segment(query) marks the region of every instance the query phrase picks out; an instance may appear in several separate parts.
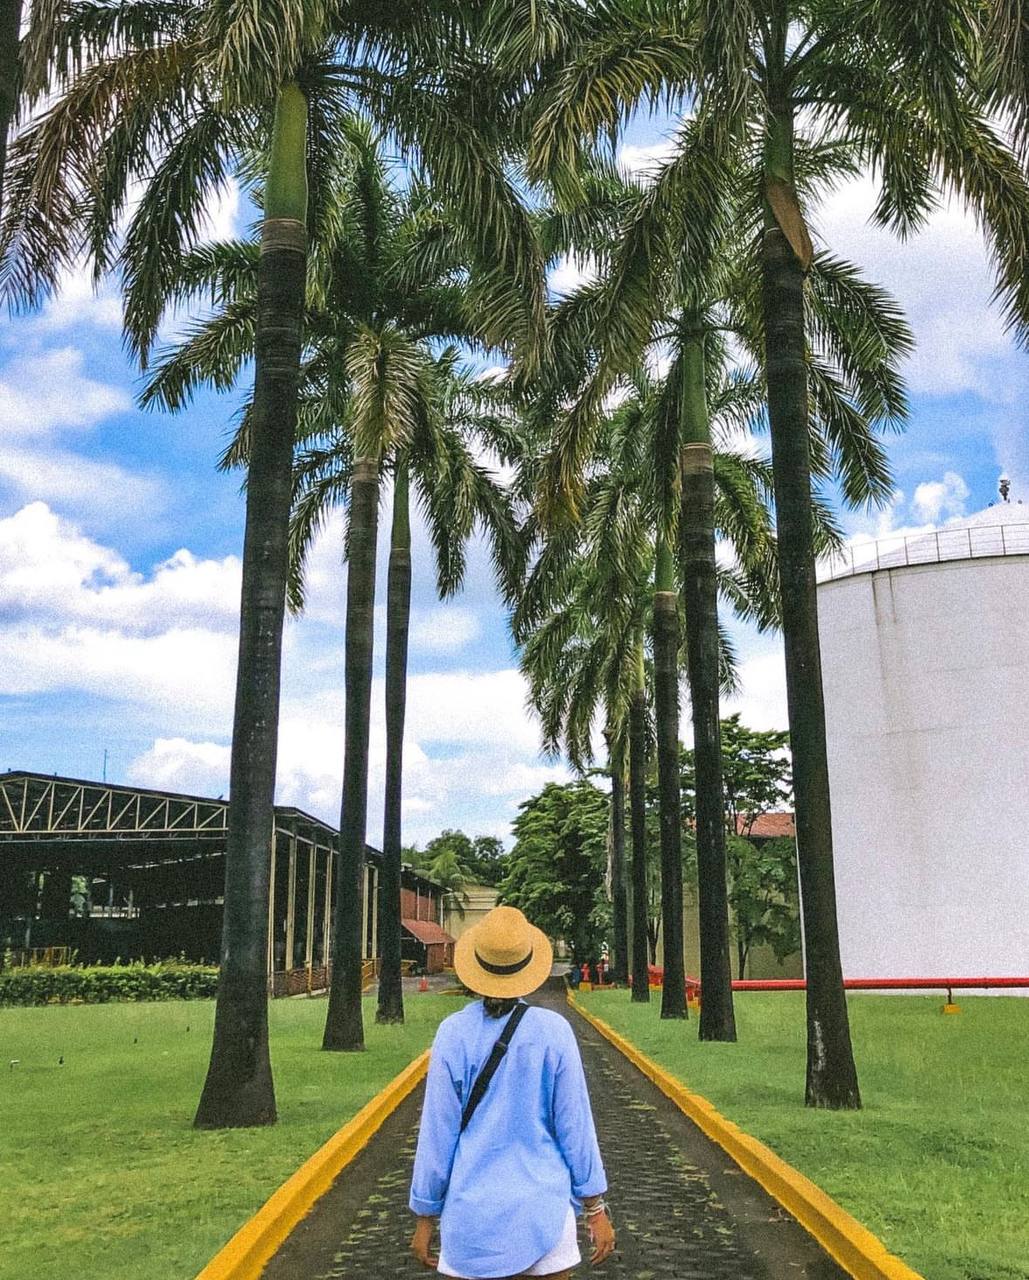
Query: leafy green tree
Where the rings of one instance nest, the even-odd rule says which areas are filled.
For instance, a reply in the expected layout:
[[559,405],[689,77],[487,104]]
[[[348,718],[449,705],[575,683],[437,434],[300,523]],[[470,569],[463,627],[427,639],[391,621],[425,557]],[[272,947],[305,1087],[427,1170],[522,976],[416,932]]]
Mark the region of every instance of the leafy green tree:
[[[746,727],[737,713],[721,722],[723,776],[725,780],[723,816],[729,867],[729,899],[735,934],[738,976],[743,977],[748,954],[757,945],[769,945],[780,961],[798,949],[800,941],[795,842],[789,838],[754,841],[752,835],[756,822],[767,813],[787,810],[792,803],[788,732],[760,731]],[[694,752],[682,750],[682,780],[687,816],[692,817],[697,789]]]
[[795,842],[791,837],[780,837],[758,843],[740,836],[727,836],[730,882],[730,902],[735,934],[738,978],[745,978],[747,960],[754,947],[768,945],[780,962],[800,949],[801,937]]
[[749,838],[757,820],[768,813],[782,811],[792,806],[792,769],[789,749],[790,737],[788,732],[772,730],[763,731],[751,729],[742,723],[741,715],[737,714],[722,721],[723,758],[726,829],[729,833]]
[[542,792],[523,803],[513,825],[515,841],[509,856],[508,871],[499,888],[501,902],[521,909],[529,920],[553,939],[567,941],[575,963],[593,963],[600,957],[611,919],[604,889],[609,800],[600,790],[584,780],[564,785],[548,784]]
[[507,854],[502,840],[494,836],[477,836],[473,841],[473,852],[467,863],[475,882],[494,887],[500,883],[506,873],[507,861]]
[[460,830],[448,828],[428,842],[424,851],[415,851],[418,861],[415,865],[427,868],[444,852],[452,851],[455,858],[467,872],[466,880],[495,887],[505,875],[507,855],[502,841],[495,836],[478,836],[473,839]]

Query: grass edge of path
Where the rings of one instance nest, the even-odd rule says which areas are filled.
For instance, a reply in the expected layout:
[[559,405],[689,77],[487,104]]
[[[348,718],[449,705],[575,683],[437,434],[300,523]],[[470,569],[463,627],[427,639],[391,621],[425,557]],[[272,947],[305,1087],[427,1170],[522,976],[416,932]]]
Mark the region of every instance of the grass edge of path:
[[865,1102],[862,1112],[816,1112],[803,1106],[804,1036],[803,996],[745,994],[736,998],[741,1040],[735,1045],[699,1044],[695,1022],[660,1021],[658,1003],[631,1005],[627,992],[587,992],[583,1004],[685,1085],[815,1183],[927,1280],[1027,1280],[1029,1276],[1029,1208],[1024,1177],[1029,1165],[1029,1138],[1011,1123],[1013,1106],[1025,1107],[1025,1048],[1029,1031],[1029,1001],[975,996],[963,1000],[963,1018],[941,1018],[939,999],[907,996],[860,996],[849,999]]
[[116,1280],[191,1280],[281,1185],[430,1043],[438,1021],[460,1006],[453,998],[430,995],[412,997],[403,1027],[377,1027],[371,1000],[366,1005],[367,1050],[360,1054],[330,1054],[319,1049],[325,1005],[323,1000],[279,1001],[271,1005],[272,1051],[280,1118],[276,1127],[198,1132],[190,1124],[207,1063],[214,1006],[210,1001],[0,1010],[0,1039],[18,1063],[5,1082],[11,1114],[4,1117],[5,1140],[0,1169],[11,1208],[0,1231],[0,1280],[12,1280],[37,1271]]

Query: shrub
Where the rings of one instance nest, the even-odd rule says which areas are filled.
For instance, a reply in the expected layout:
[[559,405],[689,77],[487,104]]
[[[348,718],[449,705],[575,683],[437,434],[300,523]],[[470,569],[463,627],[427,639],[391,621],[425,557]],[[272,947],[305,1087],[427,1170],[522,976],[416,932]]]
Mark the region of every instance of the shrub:
[[42,967],[34,966],[0,971],[0,1006],[40,1006],[56,1003],[104,1003],[116,1001],[150,1001],[213,998],[216,992],[218,971],[216,967],[176,960],[149,964],[138,962],[111,965]]

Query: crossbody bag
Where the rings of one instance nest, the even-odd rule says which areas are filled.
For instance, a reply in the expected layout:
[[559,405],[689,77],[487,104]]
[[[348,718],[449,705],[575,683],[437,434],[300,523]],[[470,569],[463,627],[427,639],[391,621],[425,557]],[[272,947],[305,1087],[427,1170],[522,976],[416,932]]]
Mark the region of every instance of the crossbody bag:
[[529,1006],[521,1001],[512,1011],[485,1064],[474,1081],[462,1114],[460,1130],[462,1133],[469,1124],[506,1052],[517,1026],[526,1012]]

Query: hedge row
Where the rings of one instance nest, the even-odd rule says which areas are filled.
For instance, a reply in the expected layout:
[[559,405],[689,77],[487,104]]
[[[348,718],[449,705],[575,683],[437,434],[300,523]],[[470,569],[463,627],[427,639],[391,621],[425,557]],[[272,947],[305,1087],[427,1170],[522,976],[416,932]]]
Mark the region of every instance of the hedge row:
[[50,1004],[87,1003],[103,1003],[117,1001],[150,1001],[211,998],[216,994],[218,971],[216,967],[179,961],[171,961],[153,964],[133,963],[112,965],[47,967],[35,966],[0,971],[0,1006],[42,1006]]

